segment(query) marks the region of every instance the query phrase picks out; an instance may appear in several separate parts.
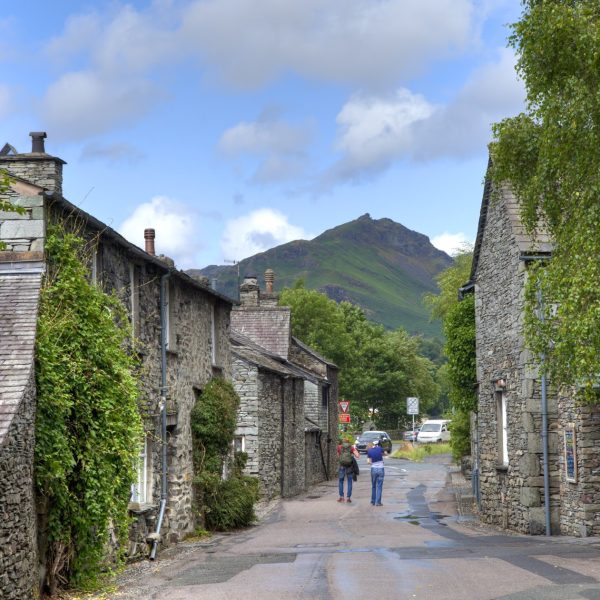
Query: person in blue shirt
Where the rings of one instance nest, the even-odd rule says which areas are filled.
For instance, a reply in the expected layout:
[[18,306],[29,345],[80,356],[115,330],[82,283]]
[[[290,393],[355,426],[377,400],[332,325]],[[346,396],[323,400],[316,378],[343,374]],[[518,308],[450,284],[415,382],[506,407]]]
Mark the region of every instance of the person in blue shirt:
[[372,484],[371,499],[371,505],[378,506],[382,506],[382,491],[384,479],[384,452],[378,440],[374,440],[372,447],[367,450],[368,463],[369,462],[371,466],[371,480]]

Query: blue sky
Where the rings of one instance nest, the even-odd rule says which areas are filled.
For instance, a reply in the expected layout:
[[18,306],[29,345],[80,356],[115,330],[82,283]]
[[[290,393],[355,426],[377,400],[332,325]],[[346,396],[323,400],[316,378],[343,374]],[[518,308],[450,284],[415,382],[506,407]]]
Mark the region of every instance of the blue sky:
[[388,217],[426,235],[446,252],[475,236],[491,123],[519,112],[523,106],[524,90],[514,71],[515,56],[506,48],[507,24],[519,19],[520,5],[516,0],[167,0],[123,2],[46,2],[27,0],[5,5],[0,20],[0,146],[9,141],[20,152],[30,151],[29,131],[47,131],[46,151],[65,160],[64,196],[143,247],[143,228],[155,227],[157,251],[174,257],[181,269],[240,259],[292,239],[307,238],[368,212],[374,218]]

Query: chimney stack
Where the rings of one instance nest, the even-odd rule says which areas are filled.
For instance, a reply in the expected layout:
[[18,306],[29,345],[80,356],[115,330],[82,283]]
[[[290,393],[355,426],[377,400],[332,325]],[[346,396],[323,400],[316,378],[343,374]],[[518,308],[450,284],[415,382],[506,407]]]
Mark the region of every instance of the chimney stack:
[[144,230],[145,247],[145,251],[150,255],[155,256],[155,229],[151,228],[148,228]]
[[253,274],[248,274],[244,276],[244,280],[240,287],[240,301],[243,306],[259,306],[260,302],[259,297],[259,292],[258,277]]
[[274,272],[271,268],[267,268],[264,275],[265,283],[265,290],[267,294],[273,294],[273,289],[275,276]]
[[44,140],[47,136],[46,132],[30,132],[29,136],[30,135],[32,139],[32,153],[40,153],[45,154],[45,147]]

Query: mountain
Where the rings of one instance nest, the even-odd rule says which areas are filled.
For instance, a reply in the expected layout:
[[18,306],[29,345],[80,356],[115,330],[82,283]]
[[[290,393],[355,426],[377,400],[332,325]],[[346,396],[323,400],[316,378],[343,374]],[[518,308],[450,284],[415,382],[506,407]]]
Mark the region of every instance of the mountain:
[[[305,279],[306,287],[320,290],[336,301],[347,300],[362,307],[370,319],[389,328],[403,327],[410,332],[439,337],[441,332],[440,323],[430,323],[428,312],[422,301],[423,293],[437,290],[434,276],[453,263],[450,256],[434,247],[425,235],[415,232],[387,218],[375,220],[366,214],[357,219],[326,231],[311,241],[300,240],[287,243],[240,261],[239,270],[241,280],[246,273],[258,274],[261,280],[265,270],[270,267],[276,272],[275,289],[291,286],[300,278]],[[226,266],[211,265],[203,269],[190,269],[188,274],[206,276],[212,281],[216,280],[216,289],[236,298],[238,265]]]

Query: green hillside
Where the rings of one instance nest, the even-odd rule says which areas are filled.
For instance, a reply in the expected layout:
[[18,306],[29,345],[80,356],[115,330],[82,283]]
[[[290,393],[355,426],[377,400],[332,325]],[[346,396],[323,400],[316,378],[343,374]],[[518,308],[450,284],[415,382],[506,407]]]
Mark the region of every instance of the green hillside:
[[[266,268],[272,268],[276,275],[275,289],[293,285],[299,278],[304,279],[307,287],[320,290],[337,301],[346,300],[361,306],[371,320],[381,323],[388,328],[404,327],[410,332],[439,337],[441,333],[440,323],[429,323],[428,312],[421,299],[425,292],[436,290],[434,276],[453,262],[448,255],[432,246],[428,238],[389,219],[373,220],[368,214],[327,231],[311,241],[293,241],[241,261],[239,266],[241,279],[247,273],[258,274],[264,287],[263,275]],[[217,289],[236,298],[237,266],[210,266],[200,270],[194,269],[187,272],[194,275],[204,275],[216,281]]]

